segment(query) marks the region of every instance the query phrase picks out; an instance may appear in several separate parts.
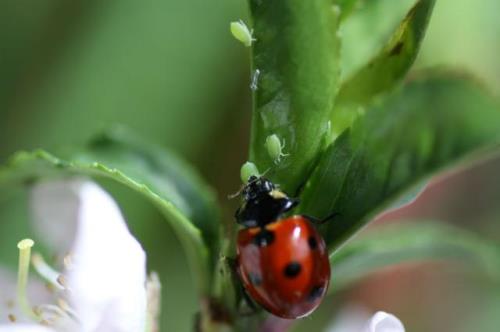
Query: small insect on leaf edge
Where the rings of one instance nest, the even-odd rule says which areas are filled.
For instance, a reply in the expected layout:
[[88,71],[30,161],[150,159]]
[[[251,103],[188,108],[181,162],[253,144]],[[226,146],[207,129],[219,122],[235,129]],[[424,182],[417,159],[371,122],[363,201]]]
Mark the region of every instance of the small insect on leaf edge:
[[252,37],[253,31],[254,30],[250,30],[246,24],[241,20],[237,21],[235,21],[230,23],[230,30],[234,38],[235,38],[241,42],[247,47],[250,47],[255,40],[256,42],[256,39]]

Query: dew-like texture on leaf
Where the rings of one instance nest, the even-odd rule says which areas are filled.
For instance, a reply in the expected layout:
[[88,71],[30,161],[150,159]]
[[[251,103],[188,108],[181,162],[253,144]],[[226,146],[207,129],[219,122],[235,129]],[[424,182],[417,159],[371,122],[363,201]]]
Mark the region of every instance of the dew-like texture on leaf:
[[500,138],[500,108],[498,102],[478,85],[464,78],[438,73],[431,77],[416,79],[386,98],[379,100],[326,150],[301,197],[300,212],[322,218],[334,212],[339,214],[335,219],[322,226],[321,230],[331,250],[335,249],[385,207],[419,182],[435,172],[459,161],[474,152],[489,151],[499,146]]
[[[311,171],[328,129],[328,122],[335,94],[338,89],[339,73],[339,42],[337,33],[339,13],[334,9],[331,0],[309,0],[269,1],[251,0],[250,4],[254,33],[256,41],[253,45],[252,63],[254,71],[259,70],[260,74],[257,88],[254,92],[254,103],[250,155],[250,161],[254,162],[261,171],[271,170],[268,175],[287,192],[294,193]],[[267,152],[265,145],[266,136],[277,134],[286,146],[286,151],[289,155],[276,166]]]

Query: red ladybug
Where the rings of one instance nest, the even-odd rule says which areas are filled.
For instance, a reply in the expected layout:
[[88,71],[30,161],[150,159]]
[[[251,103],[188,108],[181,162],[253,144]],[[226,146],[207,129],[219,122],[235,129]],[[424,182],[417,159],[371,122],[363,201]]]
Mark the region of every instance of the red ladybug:
[[283,219],[279,219],[281,215],[296,206],[298,202],[277,189],[272,182],[263,178],[252,177],[243,191],[243,206],[236,212],[236,221],[247,228],[239,230],[237,242],[238,265],[237,269],[244,286],[250,297],[272,314],[284,318],[294,319],[306,316],[312,312],[318,307],[328,288],[330,277],[330,268],[327,249],[324,241],[309,217],[298,215]]

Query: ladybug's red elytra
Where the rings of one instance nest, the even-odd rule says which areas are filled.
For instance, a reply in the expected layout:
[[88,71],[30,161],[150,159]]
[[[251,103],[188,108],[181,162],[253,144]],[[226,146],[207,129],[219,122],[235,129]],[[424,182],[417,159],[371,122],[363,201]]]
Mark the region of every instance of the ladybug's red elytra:
[[308,315],[318,307],[328,288],[330,277],[330,267],[327,249],[324,241],[313,224],[313,218],[297,215],[286,218],[280,219],[283,214],[297,205],[298,201],[289,197],[278,189],[271,181],[261,177],[251,177],[242,192],[243,203],[236,213],[237,222],[246,227],[238,232],[237,249],[238,260],[237,270],[245,288],[251,298],[269,312],[279,317],[291,319],[300,318]]

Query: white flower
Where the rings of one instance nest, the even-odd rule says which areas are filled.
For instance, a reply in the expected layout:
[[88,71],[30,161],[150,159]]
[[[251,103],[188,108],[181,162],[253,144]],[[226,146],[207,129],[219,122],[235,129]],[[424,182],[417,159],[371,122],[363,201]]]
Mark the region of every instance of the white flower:
[[366,324],[363,332],[404,332],[405,330],[403,325],[399,319],[395,316],[391,314],[382,311],[378,311],[380,312],[375,313]]
[[[24,317],[10,316],[12,322],[0,324],[0,332],[46,332],[63,331],[96,332],[141,332],[146,330],[147,301],[146,288],[146,261],[145,254],[139,243],[130,233],[118,206],[110,196],[93,182],[77,179],[72,179],[37,183],[32,190],[32,211],[38,238],[42,239],[56,251],[65,255],[69,253],[64,262],[65,269],[61,275],[54,270],[38,256],[34,256],[33,263],[38,272],[59,289],[55,294],[58,298],[57,305],[39,305],[33,317],[26,317],[33,313],[28,312]],[[27,252],[28,258],[32,241],[20,243],[21,256]],[[35,299],[28,286],[27,301]],[[17,308],[11,304],[9,310],[15,312]],[[22,307],[22,299],[16,303],[18,307]],[[20,258],[20,275],[24,274],[22,270]],[[40,320],[46,325],[41,327]]]
[[379,311],[370,317],[365,310],[354,307],[350,307],[341,312],[328,328],[326,332],[405,332],[405,328],[399,319],[394,315],[381,311]]
[[52,332],[53,330],[47,327],[45,327],[41,325],[21,324],[12,324],[14,325],[4,326],[0,326],[0,332]]

